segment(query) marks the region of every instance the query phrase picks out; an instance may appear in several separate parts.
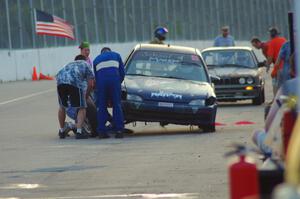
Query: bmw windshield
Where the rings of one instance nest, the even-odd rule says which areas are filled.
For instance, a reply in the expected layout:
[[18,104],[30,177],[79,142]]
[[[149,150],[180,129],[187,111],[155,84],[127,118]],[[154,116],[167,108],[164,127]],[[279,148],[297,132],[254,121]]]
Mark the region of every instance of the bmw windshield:
[[140,50],[135,52],[126,67],[126,75],[130,75],[155,77],[168,78],[190,80],[197,81],[208,82],[207,74],[204,66],[199,56],[195,54],[187,54],[171,52],[143,50]]
[[212,51],[206,51],[202,53],[204,61],[205,61],[208,67],[225,67],[229,66],[242,67],[255,68],[256,66],[254,62],[253,58],[250,52],[245,50],[220,50],[214,51],[216,50]]

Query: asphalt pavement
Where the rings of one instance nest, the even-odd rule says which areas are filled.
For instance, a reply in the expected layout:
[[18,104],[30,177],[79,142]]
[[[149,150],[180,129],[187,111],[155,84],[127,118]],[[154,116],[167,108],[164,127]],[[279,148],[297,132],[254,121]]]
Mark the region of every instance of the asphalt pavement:
[[[230,143],[237,142],[251,145],[251,135],[254,130],[263,128],[264,106],[253,106],[250,101],[234,103],[221,103],[218,109],[217,118],[217,133],[201,133],[196,127],[192,128],[184,126],[170,125],[163,128],[156,124],[150,124],[138,123],[136,127],[130,124],[126,127],[135,131],[123,139],[112,139],[102,140],[96,139],[76,140],[73,135],[64,140],[58,139],[57,102],[55,87],[55,81],[41,81],[35,82],[25,81],[0,84],[0,184],[0,199],[15,199],[56,198],[60,199],[77,198],[187,198],[220,199],[228,198],[228,181],[227,170],[228,160],[222,155],[229,150]],[[267,98],[269,101],[272,96],[268,79],[267,92]]]

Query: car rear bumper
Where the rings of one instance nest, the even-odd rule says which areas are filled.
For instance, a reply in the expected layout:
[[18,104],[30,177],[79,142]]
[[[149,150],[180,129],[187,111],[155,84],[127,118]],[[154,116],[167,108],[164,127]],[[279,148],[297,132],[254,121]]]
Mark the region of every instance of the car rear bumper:
[[214,124],[216,115],[217,106],[216,104],[211,106],[199,107],[187,105],[178,104],[174,104],[174,107],[159,107],[157,102],[143,102],[123,101],[122,104],[125,118],[126,122],[142,121],[149,122],[159,122],[176,124],[187,125],[205,125]]
[[253,90],[247,90],[246,91],[245,86],[241,87],[227,86],[224,86],[220,87],[216,87],[215,90],[217,98],[217,100],[221,101],[224,100],[242,100],[253,99],[259,96],[259,95],[261,91],[261,86],[253,86]]

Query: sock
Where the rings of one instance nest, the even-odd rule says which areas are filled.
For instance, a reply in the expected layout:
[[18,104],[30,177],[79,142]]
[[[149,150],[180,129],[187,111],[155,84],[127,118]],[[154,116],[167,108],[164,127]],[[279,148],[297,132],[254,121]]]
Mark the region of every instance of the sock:
[[64,132],[65,131],[67,127],[67,123],[65,121],[64,126],[64,127],[59,129],[59,132]]
[[81,128],[77,128],[77,133],[81,134],[82,133],[82,129]]

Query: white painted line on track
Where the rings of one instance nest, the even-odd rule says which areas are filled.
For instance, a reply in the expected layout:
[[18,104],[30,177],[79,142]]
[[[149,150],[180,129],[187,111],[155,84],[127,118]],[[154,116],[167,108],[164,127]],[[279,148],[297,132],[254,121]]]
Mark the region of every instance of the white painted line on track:
[[0,106],[15,102],[26,99],[40,95],[51,92],[57,90],[53,88],[51,89],[49,89],[47,90],[34,93],[20,97],[19,97],[9,100],[1,102],[0,101]]
[[[148,193],[150,194],[129,194],[111,195],[101,195],[83,196],[74,196],[56,197],[48,197],[46,196],[42,198],[49,199],[79,199],[98,198],[137,198],[152,199],[163,198],[165,199],[170,198],[175,199],[173,198],[186,199],[192,199],[200,197],[198,193],[170,193],[154,194]],[[13,198],[15,197],[9,198],[1,198],[0,196],[0,199],[20,199],[18,198]],[[37,198],[26,198],[29,199],[39,199]]]

